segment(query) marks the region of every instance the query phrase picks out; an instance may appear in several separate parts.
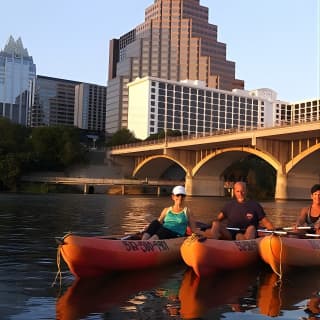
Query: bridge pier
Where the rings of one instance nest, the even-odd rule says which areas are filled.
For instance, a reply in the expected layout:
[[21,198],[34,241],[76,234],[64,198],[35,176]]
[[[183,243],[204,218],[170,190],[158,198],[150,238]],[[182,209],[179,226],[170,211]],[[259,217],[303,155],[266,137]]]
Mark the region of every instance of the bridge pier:
[[287,175],[283,173],[278,170],[277,173],[275,191],[275,199],[281,200],[285,200],[288,199],[287,180]]
[[196,177],[186,176],[186,178],[185,185],[187,194],[191,196],[224,196],[224,181],[219,178],[221,177],[204,177],[206,176]]
[[315,184],[319,184],[320,182],[320,176],[316,174],[311,175],[301,174],[296,173],[288,176],[288,198],[291,199],[310,199],[310,194],[311,194],[310,190],[313,185]]

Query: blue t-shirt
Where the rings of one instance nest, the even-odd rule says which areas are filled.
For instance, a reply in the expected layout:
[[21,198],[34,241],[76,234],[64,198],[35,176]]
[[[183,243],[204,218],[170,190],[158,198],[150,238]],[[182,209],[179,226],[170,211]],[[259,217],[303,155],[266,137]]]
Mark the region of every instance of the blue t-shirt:
[[254,225],[257,229],[259,226],[259,221],[265,217],[266,215],[261,205],[255,201],[251,200],[248,200],[242,203],[240,203],[234,199],[226,204],[221,211],[224,215],[224,217],[228,219],[228,227],[234,227],[242,229],[246,229],[250,225]]

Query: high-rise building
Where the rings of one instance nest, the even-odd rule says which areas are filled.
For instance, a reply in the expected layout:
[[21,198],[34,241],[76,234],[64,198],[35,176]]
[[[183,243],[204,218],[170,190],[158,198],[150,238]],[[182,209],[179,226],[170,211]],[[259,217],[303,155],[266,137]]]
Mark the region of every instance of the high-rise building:
[[102,86],[91,84],[85,83],[81,83],[75,86],[75,100],[74,121],[74,125],[80,128],[92,131],[97,131],[101,132],[105,131],[106,105],[106,93],[107,89],[106,86]]
[[32,127],[61,125],[74,126],[90,131],[103,132],[105,129],[106,107],[106,87],[98,85],[74,81],[38,75],[32,82],[31,89],[31,93],[29,102],[28,125]]
[[244,82],[235,78],[235,63],[226,59],[226,44],[217,41],[217,26],[208,22],[208,8],[200,5],[199,0],[155,0],[153,4],[145,10],[145,21],[118,39],[110,40],[109,59],[109,72],[108,81],[107,104],[106,131],[112,133],[119,129],[128,125],[128,91],[127,84],[133,81],[138,77],[152,76],[158,78],[176,81],[187,80],[202,80],[206,86],[223,90],[244,89]]
[[21,38],[19,38],[15,41],[11,35],[2,52],[0,50],[0,116],[8,118],[17,123],[26,125],[27,121],[27,103],[29,96],[30,81],[36,78],[36,66],[33,62],[33,58],[28,54],[28,50],[24,47]]
[[74,121],[75,91],[75,86],[81,82],[78,82],[69,80],[61,79],[38,75],[32,82],[31,97],[29,106],[28,125],[32,127],[61,125],[74,126]]

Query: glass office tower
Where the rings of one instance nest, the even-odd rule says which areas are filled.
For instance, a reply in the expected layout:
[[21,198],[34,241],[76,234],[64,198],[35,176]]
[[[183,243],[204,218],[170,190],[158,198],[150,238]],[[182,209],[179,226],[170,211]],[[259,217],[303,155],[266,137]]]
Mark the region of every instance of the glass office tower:
[[20,37],[15,41],[11,35],[2,52],[0,50],[0,116],[8,118],[14,122],[25,125],[27,124],[27,105],[28,105],[30,82],[35,79],[36,73],[36,66],[33,62],[33,58],[28,53],[27,49],[23,47],[23,43]]

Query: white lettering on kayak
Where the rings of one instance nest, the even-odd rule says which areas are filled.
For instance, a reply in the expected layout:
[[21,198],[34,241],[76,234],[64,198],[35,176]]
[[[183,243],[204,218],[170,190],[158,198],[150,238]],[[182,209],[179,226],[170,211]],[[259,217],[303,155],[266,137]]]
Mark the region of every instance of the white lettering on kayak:
[[257,244],[255,240],[246,240],[244,241],[235,241],[235,243],[238,247],[240,251],[256,251],[257,249]]
[[169,250],[169,247],[166,241],[161,240],[157,241],[134,241],[122,240],[122,242],[125,246],[127,251],[134,251],[151,252],[155,252],[159,251],[160,252]]

